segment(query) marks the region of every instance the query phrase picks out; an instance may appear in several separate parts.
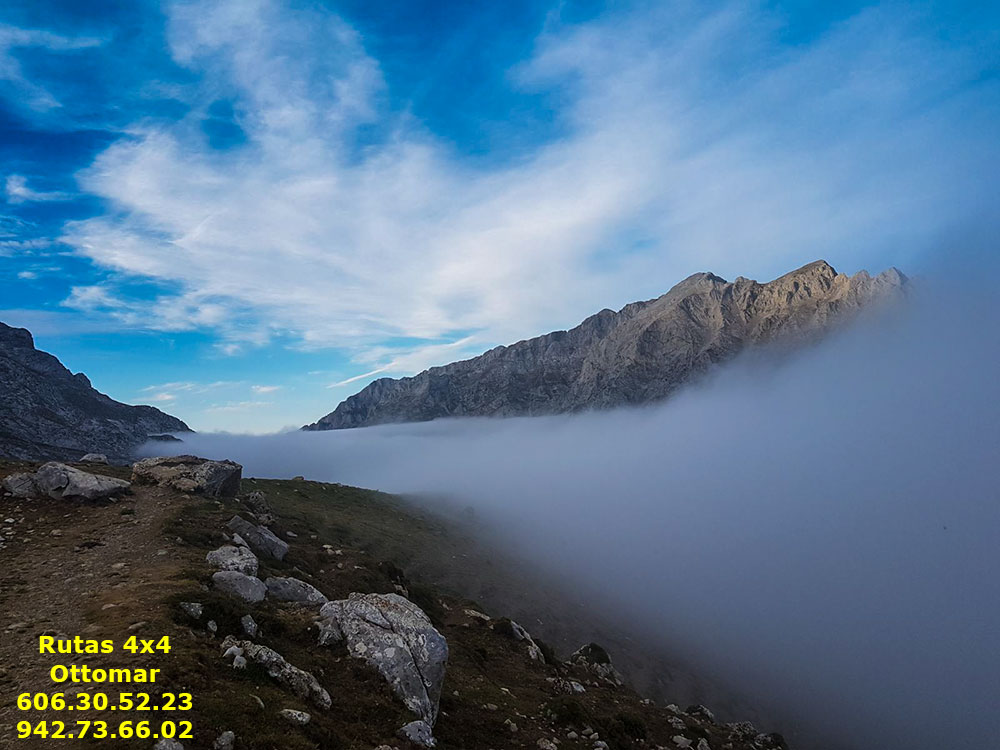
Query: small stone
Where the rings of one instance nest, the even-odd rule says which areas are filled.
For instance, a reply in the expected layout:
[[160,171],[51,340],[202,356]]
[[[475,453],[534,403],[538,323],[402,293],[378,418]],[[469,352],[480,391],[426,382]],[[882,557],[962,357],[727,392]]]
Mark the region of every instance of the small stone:
[[114,603],[109,603],[107,604],[106,604],[101,607],[102,611],[105,611],[114,608],[118,607],[118,605]]
[[311,720],[311,715],[305,712],[286,708],[280,711],[279,714],[284,720],[295,726],[306,726]]
[[127,563],[123,562],[118,562],[111,565],[111,569],[116,571],[125,569],[127,567]]
[[242,617],[240,621],[242,627],[245,634],[251,638],[255,638],[258,632],[258,626],[251,615],[247,614]]
[[139,630],[148,624],[148,621],[139,621],[134,623],[126,629],[131,632]]
[[704,719],[714,723],[715,719],[714,714],[706,707],[700,704],[690,706],[685,710],[688,715]]
[[672,737],[672,741],[677,747],[684,748],[688,748],[692,747],[692,741],[680,735],[675,735],[677,736]]
[[220,734],[213,743],[213,750],[233,750],[235,743],[235,736],[234,732],[227,730]]
[[223,657],[227,659],[232,657],[241,656],[243,655],[243,649],[237,646],[232,645],[224,652]]
[[54,537],[61,537],[63,534],[62,530],[57,529],[50,531],[50,535]]
[[184,746],[178,741],[171,739],[161,739],[153,745],[153,750],[184,750]]
[[213,635],[217,633],[218,629],[217,623],[213,620],[209,620],[206,626],[208,631],[213,634]]
[[[241,656],[236,656],[233,660],[232,667],[235,669],[245,669],[247,666],[247,661],[245,657]],[[263,709],[263,702],[256,696],[254,696]]]
[[251,696],[259,706],[261,709],[265,709],[265,705],[261,698],[257,695],[255,694]]
[[497,704],[489,703],[483,705],[483,709],[490,711],[497,711],[499,707],[498,706]]
[[195,602],[181,602],[179,605],[182,611],[194,619],[200,619],[203,613],[203,605]]
[[575,740],[579,738],[579,736],[576,731],[571,731],[567,733],[567,739],[571,740]]
[[287,531],[286,533],[286,537],[294,539],[298,536],[295,532],[291,531]]
[[537,741],[536,746],[541,750],[558,750],[557,746],[553,741],[546,738],[542,738]]

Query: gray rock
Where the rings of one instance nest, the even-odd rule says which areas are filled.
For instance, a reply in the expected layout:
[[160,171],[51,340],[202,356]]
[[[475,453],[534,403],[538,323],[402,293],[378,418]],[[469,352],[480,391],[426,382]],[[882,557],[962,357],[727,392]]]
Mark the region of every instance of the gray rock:
[[115,401],[94,389],[85,375],[71,373],[53,355],[35,349],[31,334],[26,330],[0,324],[0,455],[18,459],[76,461],[83,453],[99,452],[123,461],[154,432],[188,432],[188,427],[183,422],[150,406],[131,406]]
[[237,515],[227,523],[227,527],[235,534],[239,535],[257,555],[282,560],[287,553],[289,547],[287,543],[277,537],[266,527],[254,525]]
[[249,602],[258,602],[263,600],[268,592],[264,583],[257,578],[235,571],[218,571],[211,576],[215,587],[221,591]]
[[328,693],[319,683],[313,675],[290,664],[276,651],[249,641],[241,641],[229,636],[222,642],[223,652],[235,645],[243,650],[244,658],[263,667],[272,678],[301,698],[310,700],[321,709],[329,709],[332,702]]
[[182,611],[183,611],[189,616],[196,620],[201,619],[203,612],[203,605],[196,602],[181,602],[179,605]]
[[418,720],[409,723],[400,728],[397,733],[400,738],[405,739],[418,746],[430,748],[436,746],[436,741],[433,736],[431,726],[424,721]]
[[688,715],[706,720],[714,723],[715,719],[713,712],[703,705],[690,705],[685,711]]
[[161,739],[153,745],[153,750],[184,750],[183,744],[173,739]]
[[245,657],[241,655],[239,655],[233,658],[232,667],[235,669],[245,669],[247,665],[247,661]]
[[33,477],[38,493],[56,499],[87,500],[91,501],[113,497],[123,494],[131,487],[130,483],[124,480],[92,474],[57,462],[49,462],[40,467]]
[[213,750],[234,750],[235,744],[235,736],[234,732],[228,730],[223,732],[217,737],[213,743]]
[[251,638],[256,638],[258,631],[258,626],[257,624],[251,615],[248,614],[241,617],[240,623],[245,634]]
[[544,664],[545,660],[541,650],[527,631],[515,621],[510,620],[510,626],[516,640],[524,642],[527,648],[528,654],[532,660],[539,661]]
[[132,481],[139,484],[168,486],[180,492],[199,494],[214,497],[234,497],[240,489],[242,466],[232,461],[214,461],[190,455],[150,458],[134,463],[132,469]]
[[328,602],[328,598],[312,585],[308,583],[292,577],[270,577],[265,580],[268,594],[271,598],[278,601],[299,603],[309,605],[320,606]]
[[570,656],[568,662],[585,668],[592,673],[606,681],[619,686],[623,684],[622,677],[613,666],[610,657],[602,647],[594,643],[590,643],[580,648]]
[[443,417],[536,415],[571,412],[650,402],[666,398],[719,364],[752,347],[778,340],[796,344],[814,339],[854,317],[859,310],[902,297],[907,279],[893,268],[872,279],[865,271],[850,277],[838,273],[824,261],[817,261],[765,284],[740,277],[732,283],[710,273],[695,274],[655,300],[631,303],[617,312],[603,310],[571,330],[560,331],[491,350],[478,357],[438,367],[401,379],[379,378],[340,404],[334,411],[303,430],[341,429],[397,422],[425,421]]
[[34,475],[31,473],[16,473],[8,476],[3,479],[2,484],[4,490],[17,498],[25,499],[39,496],[39,491],[34,481]]
[[289,723],[296,726],[306,726],[311,720],[311,716],[309,713],[287,708],[282,710],[278,713],[280,717]]
[[430,726],[436,721],[449,648],[445,639],[433,626],[423,611],[410,601],[396,594],[364,594],[352,593],[348,599],[330,602],[320,609],[320,646],[344,639],[352,656],[363,659],[379,671],[406,706]]
[[79,460],[80,463],[87,463],[108,465],[109,461],[105,454],[93,453],[88,453]]
[[253,491],[246,496],[243,501],[255,516],[261,526],[269,526],[275,522],[275,517],[271,508],[267,502],[265,494],[261,491]]
[[249,576],[256,576],[258,569],[258,559],[248,547],[241,547],[230,545],[225,545],[206,554],[206,560],[210,565],[219,570],[230,570],[237,571]]

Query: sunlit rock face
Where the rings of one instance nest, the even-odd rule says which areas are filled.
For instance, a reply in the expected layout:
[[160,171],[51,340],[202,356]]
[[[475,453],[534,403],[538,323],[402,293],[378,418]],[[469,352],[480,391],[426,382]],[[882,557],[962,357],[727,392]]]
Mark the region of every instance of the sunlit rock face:
[[851,276],[838,273],[825,261],[817,261],[765,284],[740,277],[731,283],[710,273],[698,273],[686,279],[657,299],[629,304],[617,312],[605,309],[568,331],[559,331],[492,350],[472,359],[433,368],[407,379],[379,379],[343,402],[332,412],[304,430],[325,430],[461,416],[509,416],[551,414],[646,403],[663,399],[711,368],[752,347],[777,342],[796,344],[811,340],[854,317],[862,309],[900,298],[908,285],[905,277],[894,268],[873,277],[863,271]]

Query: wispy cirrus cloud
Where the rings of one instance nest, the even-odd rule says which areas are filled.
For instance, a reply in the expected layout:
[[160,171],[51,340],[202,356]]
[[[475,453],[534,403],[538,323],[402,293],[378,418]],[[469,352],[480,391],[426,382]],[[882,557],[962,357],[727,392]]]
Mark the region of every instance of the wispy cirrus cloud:
[[10,86],[17,92],[19,102],[29,109],[42,112],[58,108],[60,103],[55,96],[25,73],[16,53],[20,49],[32,48],[43,49],[53,53],[63,53],[101,45],[102,40],[92,37],[68,37],[45,30],[20,28],[0,24],[0,84]]
[[40,191],[29,188],[25,177],[20,175],[9,175],[5,182],[5,187],[8,203],[14,203],[60,201],[72,199],[73,195],[59,191]]
[[[708,268],[724,274],[774,274],[821,255],[850,267],[915,260],[928,239],[983,212],[996,188],[1000,149],[980,125],[996,114],[995,83],[979,76],[991,58],[975,45],[957,49],[938,42],[915,14],[875,7],[861,12],[806,45],[780,46],[778,22],[758,6],[736,3],[712,12],[689,5],[645,6],[577,26],[554,20],[510,80],[524,91],[560,91],[561,137],[532,147],[513,163],[476,167],[405,111],[387,106],[385,81],[359,34],[330,12],[259,2],[174,2],[166,7],[172,56],[200,78],[204,106],[221,97],[233,101],[234,123],[246,137],[241,146],[220,150],[209,145],[194,114],[166,128],[138,125],[79,176],[84,189],[110,203],[113,212],[69,225],[63,239],[80,254],[121,276],[153,278],[177,290],[154,300],[130,299],[128,322],[169,330],[211,329],[232,352],[282,334],[309,348],[339,346],[372,364],[391,338],[462,341],[473,330],[483,347],[574,323],[594,309],[660,293],[685,274]],[[454,353],[447,348],[427,348],[428,357],[391,356],[364,375],[432,364]],[[359,132],[377,120],[386,136],[359,147]],[[117,315],[113,280],[97,298]],[[69,304],[90,304],[89,297],[75,290]]]
[[250,387],[254,393],[263,394],[275,392],[281,389],[283,386],[275,385],[254,385]]

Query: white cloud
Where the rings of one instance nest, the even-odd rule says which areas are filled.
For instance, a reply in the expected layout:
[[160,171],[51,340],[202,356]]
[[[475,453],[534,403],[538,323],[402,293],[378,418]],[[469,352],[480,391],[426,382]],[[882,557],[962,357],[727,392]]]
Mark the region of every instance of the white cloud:
[[241,412],[255,409],[271,405],[271,402],[265,401],[242,401],[240,402],[230,402],[223,404],[219,404],[207,407],[205,411],[210,413],[219,412]]
[[476,355],[481,351],[477,337],[469,336],[454,342],[416,347],[407,349],[391,348],[383,346],[373,346],[357,357],[357,361],[363,363],[386,362],[374,369],[330,384],[327,388],[337,388],[381,374],[414,373],[438,364]]
[[26,178],[19,175],[9,175],[6,180],[5,186],[8,203],[14,204],[28,202],[63,201],[73,197],[64,192],[52,191],[47,192],[34,190],[28,187]]
[[[169,37],[174,58],[202,77],[204,101],[232,95],[248,143],[238,151],[213,152],[191,120],[158,131],[138,126],[79,176],[84,189],[110,202],[114,214],[70,224],[63,239],[105,269],[167,282],[181,291],[124,309],[107,287],[76,288],[67,304],[85,309],[104,307],[128,323],[169,330],[212,329],[231,353],[281,334],[296,337],[304,348],[343,346],[373,370],[342,382],[441,363],[459,354],[438,344],[401,354],[385,345],[388,338],[451,339],[483,347],[574,324],[595,310],[658,294],[692,271],[769,276],[821,256],[849,269],[887,258],[904,266],[922,250],[922,242],[981,211],[997,187],[998,146],[974,121],[984,110],[975,89],[962,88],[984,62],[972,50],[950,50],[920,33],[897,11],[866,10],[813,43],[774,53],[777,30],[771,16],[741,4],[714,13],[659,6],[577,27],[555,24],[538,40],[536,56],[515,71],[516,86],[561,92],[563,136],[498,167],[471,167],[408,115],[393,114],[384,106],[385,84],[355,31],[322,10],[292,10],[266,0],[168,5]],[[378,119],[393,137],[357,151],[356,128]]]
[[88,37],[66,37],[42,30],[24,29],[0,24],[0,81],[12,86],[18,94],[17,102],[30,109],[43,112],[57,108],[60,104],[53,94],[30,80],[25,74],[17,57],[17,50],[23,48],[42,48],[54,52],[66,52],[101,45],[101,40]]
[[281,389],[283,386],[273,385],[254,385],[250,388],[253,392],[261,394],[271,393]]

